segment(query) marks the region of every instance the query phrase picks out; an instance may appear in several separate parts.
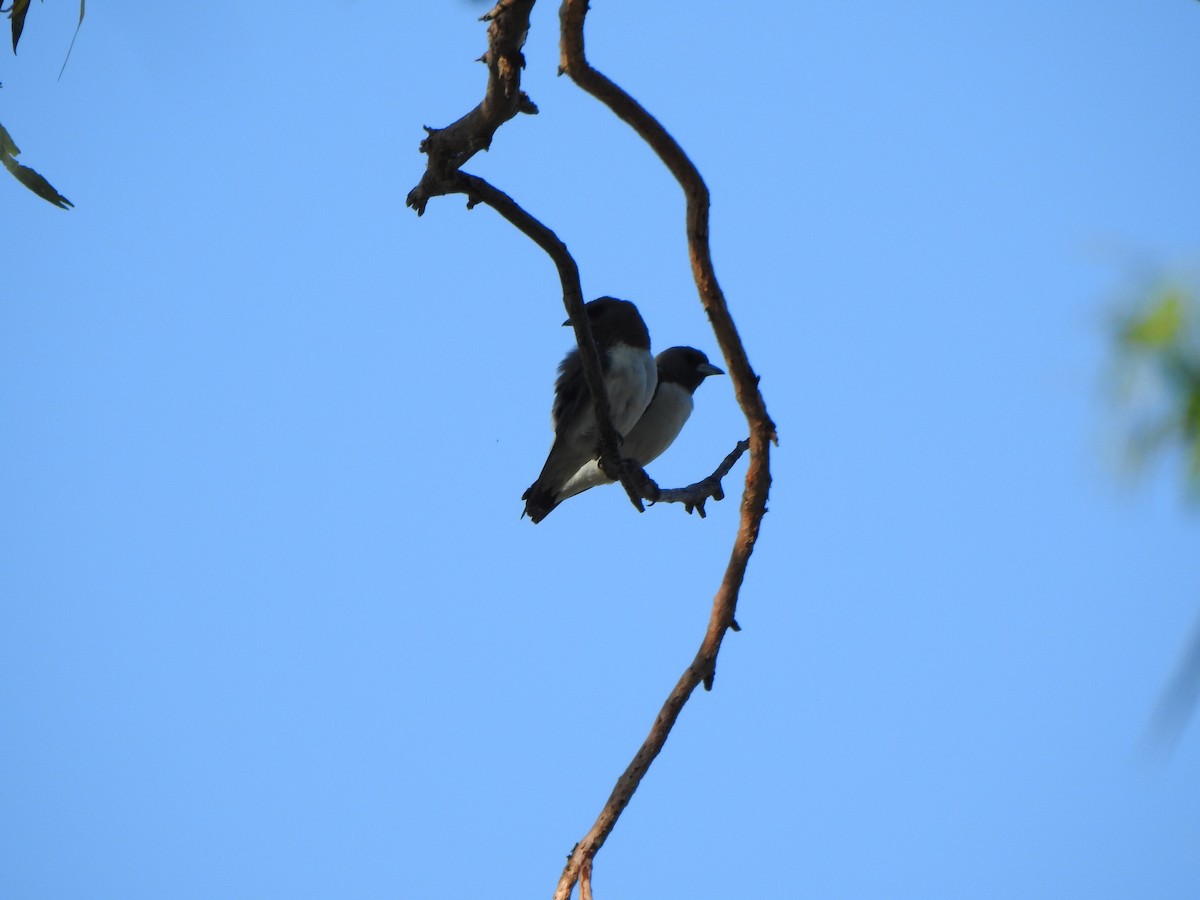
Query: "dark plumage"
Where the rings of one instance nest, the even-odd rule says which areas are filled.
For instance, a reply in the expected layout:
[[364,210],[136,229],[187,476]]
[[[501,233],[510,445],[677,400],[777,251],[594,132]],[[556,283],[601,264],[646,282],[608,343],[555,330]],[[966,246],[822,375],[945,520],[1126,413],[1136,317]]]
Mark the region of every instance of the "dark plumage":
[[[706,377],[725,373],[711,364],[703,352],[690,347],[677,346],[661,352],[656,359],[658,377],[655,393],[650,403],[621,446],[621,455],[636,461],[642,468],[657,458],[673,443],[692,412],[694,405],[693,394]],[[612,483],[593,458],[583,465],[566,483],[556,498],[556,504],[568,498],[598,485]]]
[[[599,354],[613,426],[623,437],[633,428],[652,398],[657,382],[657,369],[650,351],[649,333],[635,305],[627,301],[605,297],[586,303],[585,309]],[[577,348],[571,350],[560,364],[552,412],[555,440],[539,477],[521,498],[527,502],[524,511],[537,524],[557,505],[561,488],[585,463],[595,458],[598,438],[593,403],[584,378]]]

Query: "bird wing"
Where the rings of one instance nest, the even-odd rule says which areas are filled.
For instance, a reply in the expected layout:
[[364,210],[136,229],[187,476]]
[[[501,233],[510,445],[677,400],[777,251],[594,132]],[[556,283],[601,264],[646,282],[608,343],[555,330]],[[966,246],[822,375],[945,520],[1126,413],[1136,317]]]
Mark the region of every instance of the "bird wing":
[[552,421],[556,434],[563,423],[573,423],[579,420],[579,415],[592,401],[587,387],[578,348],[569,351],[559,366],[559,373],[555,383],[555,395],[552,410]]

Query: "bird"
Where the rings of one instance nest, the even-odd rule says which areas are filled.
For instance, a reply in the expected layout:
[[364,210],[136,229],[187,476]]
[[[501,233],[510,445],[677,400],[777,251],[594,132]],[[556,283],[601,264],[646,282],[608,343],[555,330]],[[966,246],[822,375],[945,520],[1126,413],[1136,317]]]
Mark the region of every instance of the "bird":
[[[626,436],[620,449],[622,456],[631,459],[643,468],[662,454],[676,439],[694,409],[693,394],[707,376],[726,374],[723,370],[711,364],[703,352],[688,346],[675,346],[663,351],[656,356],[657,386],[651,402],[636,424]],[[597,460],[593,459],[584,464],[566,483],[556,496],[556,504],[596,486],[614,482],[602,470]]]
[[[612,425],[622,439],[631,431],[651,401],[657,384],[657,366],[650,350],[649,332],[636,306],[631,302],[606,296],[587,302],[584,307],[599,355]],[[555,440],[539,476],[522,497],[526,504],[523,514],[537,524],[557,505],[559,493],[570,478],[590,460],[598,458],[598,432],[593,402],[585,380],[578,348],[573,348],[559,365],[552,414]]]

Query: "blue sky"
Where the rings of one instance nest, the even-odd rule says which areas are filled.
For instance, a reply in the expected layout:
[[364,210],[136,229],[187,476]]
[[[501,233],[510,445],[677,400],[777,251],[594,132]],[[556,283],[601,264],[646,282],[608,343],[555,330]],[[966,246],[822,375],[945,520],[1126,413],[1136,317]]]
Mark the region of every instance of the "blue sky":
[[[79,8],[63,2],[32,6],[19,54],[0,63],[0,117],[32,165],[77,205],[63,213],[2,178],[0,220],[7,235],[0,336],[0,895],[16,898],[545,897],[699,642],[737,523],[733,497],[700,519],[668,506],[637,515],[614,488],[574,497],[538,527],[519,519],[520,497],[544,461],[554,369],[569,344],[554,267],[491,211],[442,198],[419,220],[403,204],[421,172],[420,126],[449,124],[482,97],[480,6],[341,1],[318,6],[209,8],[143,3],[91,7],[62,82],[55,81]],[[1154,273],[1193,279],[1199,265],[1200,4],[1178,0],[983,4],[690,4],[686,10],[623,1],[596,3],[587,27],[590,58],[649,107],[689,150],[713,190],[713,258],[781,436],[770,508],[711,694],[696,694],[596,864],[597,897],[1187,898],[1200,889],[1200,735],[1192,727],[1169,762],[1150,765],[1138,752],[1146,721],[1200,611],[1196,518],[1169,459],[1135,481],[1120,467],[1107,331],[1112,313]],[[646,148],[595,102],[555,75],[557,8],[536,7],[524,83],[542,113],[513,120],[471,165],[556,230],[579,260],[585,295],[615,294],[639,303],[657,349],[683,342],[716,353],[687,268],[680,193]],[[710,379],[684,436],[650,471],[667,485],[708,473],[746,431],[726,379]]]

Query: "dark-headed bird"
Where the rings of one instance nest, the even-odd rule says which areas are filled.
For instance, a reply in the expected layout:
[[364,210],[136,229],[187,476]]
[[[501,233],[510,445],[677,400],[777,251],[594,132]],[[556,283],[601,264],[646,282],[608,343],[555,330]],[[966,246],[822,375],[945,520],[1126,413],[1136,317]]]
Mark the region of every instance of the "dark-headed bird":
[[[600,359],[613,427],[623,438],[629,434],[651,401],[657,382],[657,366],[650,350],[650,337],[644,321],[633,303],[609,297],[603,297],[584,304]],[[578,350],[574,347],[560,363],[552,412],[555,440],[539,476],[521,498],[526,501],[525,512],[537,524],[557,505],[562,488],[586,463],[597,458],[598,432],[593,403],[584,376]]]
[[[633,460],[643,468],[662,454],[678,436],[694,408],[693,394],[707,376],[725,374],[722,370],[711,364],[704,353],[691,347],[677,346],[664,351],[656,357],[658,377],[656,390],[650,404],[627,436],[620,449],[621,455]],[[559,502],[598,485],[609,484],[613,481],[604,474],[597,461],[593,459],[583,465],[564,486],[557,496]]]

